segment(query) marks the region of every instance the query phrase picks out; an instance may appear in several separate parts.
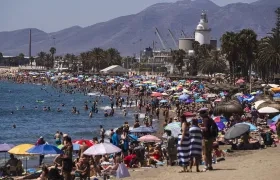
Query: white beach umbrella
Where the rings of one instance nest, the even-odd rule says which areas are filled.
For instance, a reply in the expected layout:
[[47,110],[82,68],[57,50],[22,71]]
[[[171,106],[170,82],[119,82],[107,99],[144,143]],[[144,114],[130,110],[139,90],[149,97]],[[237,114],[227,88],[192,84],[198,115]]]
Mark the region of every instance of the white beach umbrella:
[[258,110],[259,113],[276,113],[280,111],[276,109],[271,107],[264,107]]
[[265,102],[267,101],[261,100],[258,101],[257,100],[254,104],[255,109],[257,109],[259,106],[260,105]]
[[111,154],[121,152],[121,149],[118,147],[110,143],[102,143],[94,145],[87,149],[84,153],[86,155],[100,155]]

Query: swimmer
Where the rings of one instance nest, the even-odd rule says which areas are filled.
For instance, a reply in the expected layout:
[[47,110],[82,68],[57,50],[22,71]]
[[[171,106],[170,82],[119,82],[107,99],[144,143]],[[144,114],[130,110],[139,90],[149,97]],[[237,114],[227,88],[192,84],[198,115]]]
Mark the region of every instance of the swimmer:
[[16,128],[16,126],[17,125],[13,124],[13,128]]
[[92,118],[93,114],[92,111],[90,111],[89,116],[89,118]]
[[11,113],[11,115],[15,113],[12,111],[11,111],[10,115]]
[[63,111],[59,108],[57,108],[57,112],[61,112]]

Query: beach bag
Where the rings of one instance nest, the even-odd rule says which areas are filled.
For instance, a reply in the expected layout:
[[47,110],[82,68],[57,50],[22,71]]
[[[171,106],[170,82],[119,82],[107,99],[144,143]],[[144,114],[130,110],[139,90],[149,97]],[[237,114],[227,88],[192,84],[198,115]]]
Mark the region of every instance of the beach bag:
[[211,125],[209,130],[210,132],[210,137],[215,138],[218,136],[219,130],[217,125],[213,119],[208,119],[211,121]]
[[121,165],[120,163],[116,173],[116,177],[120,179],[121,178],[130,177],[130,175],[127,168],[124,163],[121,163]]
[[118,168],[116,172],[116,177],[120,179],[121,178],[130,177],[129,171],[128,170],[124,163],[120,163]]

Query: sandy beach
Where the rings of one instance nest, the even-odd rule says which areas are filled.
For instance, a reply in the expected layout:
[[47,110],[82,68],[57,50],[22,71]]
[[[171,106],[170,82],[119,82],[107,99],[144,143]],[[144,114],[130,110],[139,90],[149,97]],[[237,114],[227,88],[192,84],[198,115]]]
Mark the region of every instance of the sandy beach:
[[226,161],[221,162],[214,165],[214,171],[209,172],[204,172],[196,173],[198,172],[186,173],[178,173],[181,167],[175,166],[174,167],[166,166],[157,168],[147,169],[137,169],[131,173],[131,177],[126,180],[136,180],[140,179],[151,180],[155,180],[159,179],[164,180],[168,180],[172,179],[181,180],[185,179],[192,180],[214,180],[212,179],[230,180],[279,180],[279,176],[280,174],[278,165],[280,160],[279,151],[280,153],[280,146],[275,148],[269,148],[264,150],[246,151],[236,151],[232,154],[226,157]]

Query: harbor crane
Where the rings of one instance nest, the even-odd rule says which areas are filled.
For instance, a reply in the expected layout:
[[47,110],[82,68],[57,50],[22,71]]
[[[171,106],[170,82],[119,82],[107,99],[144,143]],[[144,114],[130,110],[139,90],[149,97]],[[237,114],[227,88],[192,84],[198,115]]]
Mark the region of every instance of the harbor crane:
[[170,29],[168,29],[169,33],[170,34],[173,41],[174,45],[176,49],[178,48],[178,44],[175,39],[173,34]]
[[164,50],[166,50],[167,49],[165,44],[160,33],[156,27],[155,30],[156,28],[156,33]]
[[185,31],[181,30],[183,37],[186,38],[187,37],[184,32]]

